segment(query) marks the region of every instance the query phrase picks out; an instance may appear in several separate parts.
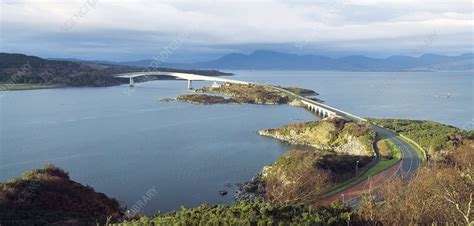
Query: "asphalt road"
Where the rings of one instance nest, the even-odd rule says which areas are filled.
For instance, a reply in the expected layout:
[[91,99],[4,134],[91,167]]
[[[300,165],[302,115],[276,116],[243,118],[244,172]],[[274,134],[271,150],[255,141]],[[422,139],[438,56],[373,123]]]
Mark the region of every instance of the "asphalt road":
[[401,151],[402,156],[401,157],[401,164],[399,169],[396,174],[408,179],[415,173],[419,166],[421,161],[419,157],[413,147],[403,140],[398,137],[390,131],[381,127],[373,125],[372,129],[383,138],[386,138],[390,140],[397,146],[398,146]]
[[[400,166],[387,180],[391,179],[395,176],[401,176],[405,180],[409,180],[416,172],[419,166],[421,161],[418,156],[415,150],[405,141],[400,139],[397,135],[386,129],[372,124],[372,130],[376,132],[381,138],[386,138],[390,140],[397,146],[398,146],[401,151],[401,161]],[[353,208],[357,208],[361,200],[361,196],[359,196],[354,198],[344,201],[345,203]]]
[[[400,166],[393,175],[389,176],[388,180],[392,179],[395,176],[401,176],[403,179],[408,180],[415,174],[419,166],[421,161],[413,147],[406,142],[398,137],[397,135],[386,129],[372,124],[372,128],[381,138],[385,138],[390,140],[400,149],[401,153],[401,161]],[[315,102],[311,100],[307,100],[307,98],[292,93],[279,87],[269,86],[270,87],[279,90],[297,98],[311,102]],[[357,122],[363,120],[363,118],[342,111],[334,108],[331,109],[338,112],[343,114]],[[360,196],[346,201],[345,202],[351,206],[356,207],[360,201]]]

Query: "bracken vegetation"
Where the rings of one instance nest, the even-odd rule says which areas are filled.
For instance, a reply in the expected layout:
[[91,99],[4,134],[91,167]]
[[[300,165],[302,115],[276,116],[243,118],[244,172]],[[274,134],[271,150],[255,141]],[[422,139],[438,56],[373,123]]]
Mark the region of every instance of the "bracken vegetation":
[[400,158],[401,158],[399,149],[391,140],[385,139],[381,139],[383,140],[378,140],[376,144],[381,160],[391,160],[395,158],[399,159]]
[[120,219],[123,215],[123,209],[117,200],[109,198],[104,194],[95,192],[93,188],[79,184],[69,179],[68,173],[48,163],[42,168],[26,172],[19,178],[13,179],[5,183],[0,183],[0,225],[39,225],[55,223],[58,224],[88,224],[103,223]]
[[371,158],[366,156],[339,155],[326,153],[315,150],[308,150],[304,151],[298,150],[292,150],[283,155],[274,163],[264,168],[262,172],[262,182],[264,183],[266,200],[272,203],[290,205],[288,204],[298,205],[302,204],[307,205],[315,205],[320,196],[337,183],[354,176],[356,161],[359,161],[361,166],[370,162]]
[[410,181],[397,178],[389,183],[385,184],[364,198],[359,209],[359,215],[363,220],[372,224],[395,225],[411,225],[415,224],[428,225],[436,224],[441,225],[472,225],[474,222],[474,140],[463,140],[461,144],[454,150],[450,152],[437,162],[432,161],[426,166],[420,169],[416,176]]

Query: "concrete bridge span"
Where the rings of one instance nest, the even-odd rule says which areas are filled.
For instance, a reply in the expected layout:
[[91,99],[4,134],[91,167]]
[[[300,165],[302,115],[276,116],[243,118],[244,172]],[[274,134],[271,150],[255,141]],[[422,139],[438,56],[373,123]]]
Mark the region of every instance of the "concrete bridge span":
[[192,89],[192,81],[208,81],[228,83],[245,84],[251,84],[247,82],[219,77],[213,76],[207,76],[189,73],[171,72],[153,71],[148,72],[137,72],[118,74],[113,77],[120,78],[129,78],[129,85],[132,86],[135,84],[134,78],[152,76],[168,76],[186,80],[188,81],[188,89]]
[[311,111],[319,115],[324,118],[325,117],[333,116],[337,115],[337,111],[333,111],[325,107],[305,100],[301,100],[302,104]]
[[207,76],[189,73],[174,72],[152,71],[147,72],[137,72],[118,74],[113,77],[120,78],[125,78],[129,79],[129,85],[132,86],[135,84],[134,78],[152,76],[159,76],[161,75],[173,77],[179,79],[188,80],[188,89],[192,89],[192,81],[207,81],[227,83],[244,84],[251,84],[264,86],[272,89],[280,91],[295,99],[300,100],[303,105],[309,110],[316,113],[322,117],[339,116],[344,117],[350,120],[358,122],[363,122],[367,121],[366,119],[321,103],[300,95],[291,92],[282,88],[274,86],[243,81],[231,79],[224,78],[215,76]]
[[300,100],[303,105],[304,106],[309,110],[316,113],[322,117],[337,116],[343,117],[356,122],[366,122],[367,120],[363,118],[347,112],[341,110],[330,106],[325,104],[320,103],[314,100],[308,98],[304,96],[296,94],[282,88],[274,86],[264,85],[265,86],[278,90],[285,93],[289,96],[294,98]]

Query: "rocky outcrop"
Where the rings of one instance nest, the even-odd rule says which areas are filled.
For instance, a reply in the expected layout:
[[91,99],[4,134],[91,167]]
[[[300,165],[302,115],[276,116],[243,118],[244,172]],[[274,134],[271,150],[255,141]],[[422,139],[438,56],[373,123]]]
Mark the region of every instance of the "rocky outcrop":
[[290,107],[291,106],[296,106],[300,107],[304,105],[303,104],[302,101],[298,99],[295,99],[289,102]]
[[238,188],[234,195],[234,201],[237,202],[251,202],[257,200],[264,200],[265,190],[264,182],[262,181],[262,177],[261,173],[259,173],[255,176],[249,181],[242,184],[238,185]]
[[177,100],[173,98],[163,98],[159,100],[161,101],[159,102],[173,102]]
[[232,101],[231,100],[221,96],[208,95],[204,94],[184,94],[186,95],[181,95],[176,98],[176,100],[180,101],[193,103],[196,104],[222,104],[229,103]]
[[347,142],[343,144],[333,148],[334,151],[338,153],[343,153],[353,155],[361,156],[368,155],[368,153],[372,153],[370,148],[368,151],[367,149],[361,141],[354,136],[350,135],[347,138]]
[[375,138],[375,133],[370,129],[368,125],[354,123],[341,118],[327,118],[320,121],[308,122],[288,125],[280,128],[263,130],[258,132],[260,135],[272,137],[295,145],[305,145],[314,147],[321,150],[330,151],[346,154],[364,156],[373,156],[372,145]]

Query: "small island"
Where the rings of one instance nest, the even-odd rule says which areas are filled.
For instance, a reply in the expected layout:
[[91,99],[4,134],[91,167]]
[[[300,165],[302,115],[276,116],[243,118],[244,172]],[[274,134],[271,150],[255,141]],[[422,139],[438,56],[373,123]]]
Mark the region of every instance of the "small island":
[[[186,94],[178,96],[176,99],[180,101],[193,103],[196,104],[250,104],[273,105],[283,104],[300,105],[299,101],[282,91],[269,87],[261,85],[249,84],[240,84],[226,83],[217,87],[206,87],[194,90],[195,94]],[[278,87],[289,91],[299,95],[319,95],[314,91],[312,90],[294,87]],[[217,95],[223,95],[221,96],[215,96]]]
[[195,104],[222,104],[231,103],[233,99],[226,98],[222,96],[209,95],[205,94],[184,94],[186,95],[181,95],[176,98],[177,101],[187,102]]

